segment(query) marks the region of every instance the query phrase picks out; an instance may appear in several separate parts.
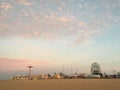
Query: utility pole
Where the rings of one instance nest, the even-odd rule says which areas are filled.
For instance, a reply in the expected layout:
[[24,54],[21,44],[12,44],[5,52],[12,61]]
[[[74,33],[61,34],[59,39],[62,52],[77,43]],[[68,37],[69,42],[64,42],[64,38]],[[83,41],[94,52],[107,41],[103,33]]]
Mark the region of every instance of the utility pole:
[[63,74],[64,72],[64,64],[63,66]]
[[71,67],[71,76],[72,74],[72,65]]

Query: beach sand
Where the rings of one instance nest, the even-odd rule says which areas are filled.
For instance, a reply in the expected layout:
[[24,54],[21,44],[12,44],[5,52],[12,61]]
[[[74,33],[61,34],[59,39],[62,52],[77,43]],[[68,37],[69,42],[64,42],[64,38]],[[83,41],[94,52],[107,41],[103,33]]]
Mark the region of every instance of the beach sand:
[[10,80],[0,81],[0,90],[120,90],[120,79],[54,79],[50,80]]

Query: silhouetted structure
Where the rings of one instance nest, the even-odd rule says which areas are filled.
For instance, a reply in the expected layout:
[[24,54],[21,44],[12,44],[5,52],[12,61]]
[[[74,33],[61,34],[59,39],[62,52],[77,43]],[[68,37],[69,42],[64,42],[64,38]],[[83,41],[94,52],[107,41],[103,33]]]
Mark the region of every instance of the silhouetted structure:
[[97,63],[93,63],[91,66],[91,74],[94,75],[100,75],[101,71],[101,68],[99,64]]
[[33,66],[28,66],[29,70],[29,74],[27,75],[31,76],[31,68],[33,68]]

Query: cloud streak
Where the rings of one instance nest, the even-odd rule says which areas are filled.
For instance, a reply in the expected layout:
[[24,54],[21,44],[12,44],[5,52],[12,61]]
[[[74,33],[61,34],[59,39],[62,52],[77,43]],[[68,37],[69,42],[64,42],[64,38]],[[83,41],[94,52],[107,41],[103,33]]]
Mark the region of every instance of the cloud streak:
[[0,58],[0,72],[14,71],[21,71],[19,70],[24,71],[28,70],[27,69],[28,64],[29,65],[33,65],[35,67],[33,68],[40,67],[44,67],[55,64],[51,62],[46,62],[42,60],[43,61],[38,60],[40,61],[34,60],[30,60],[16,59],[12,59],[1,57]]

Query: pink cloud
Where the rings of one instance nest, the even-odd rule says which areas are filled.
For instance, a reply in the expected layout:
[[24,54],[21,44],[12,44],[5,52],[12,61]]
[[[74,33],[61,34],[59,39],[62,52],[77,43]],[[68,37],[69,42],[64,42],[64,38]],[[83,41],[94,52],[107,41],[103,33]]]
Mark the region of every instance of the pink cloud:
[[32,2],[29,2],[25,0],[19,0],[19,3],[27,6],[32,5]]
[[23,71],[27,70],[27,66],[32,65],[35,67],[33,68],[38,67],[40,66],[40,67],[52,65],[55,63],[42,61],[34,60],[30,60],[16,59],[12,59],[1,57],[0,58],[0,72],[12,71],[16,71],[23,70]]
[[11,8],[13,7],[9,4],[7,3],[2,2],[4,3],[1,3],[0,7],[6,11],[10,9]]
[[[15,16],[16,18],[10,13],[6,13],[6,18],[4,13],[0,16],[0,20],[4,22],[0,22],[0,27],[1,25],[0,32],[0,38],[3,37],[21,37],[27,39],[31,38],[38,39],[56,40],[61,40],[59,39],[66,40],[66,43],[77,44],[75,43],[76,41],[78,45],[90,39],[90,37],[97,35],[97,29],[92,27],[96,25],[92,25],[92,26],[87,23],[80,20],[76,17],[72,15],[71,15],[63,14],[62,10],[63,8],[63,11],[66,6],[66,4],[61,2],[60,6],[58,5],[59,10],[58,11],[54,11],[50,9],[49,8],[47,13],[46,13],[43,8],[42,6],[36,9],[40,10],[40,13],[38,10],[38,14],[34,9],[36,8],[26,7],[30,9],[29,10],[25,9],[19,9],[19,8],[14,6],[14,8],[18,9],[19,12],[16,12]],[[19,5],[27,5],[36,4],[34,3],[38,1],[24,0],[18,0]],[[53,2],[59,2],[62,0],[39,0],[39,2],[48,2],[46,1]],[[9,9],[11,4],[5,4],[5,6],[3,2],[2,7],[5,8],[5,7]],[[12,20],[11,21],[9,24],[8,20]],[[72,11],[70,11],[68,10],[68,14]],[[12,2],[14,1],[16,0],[12,0]]]

